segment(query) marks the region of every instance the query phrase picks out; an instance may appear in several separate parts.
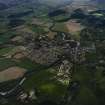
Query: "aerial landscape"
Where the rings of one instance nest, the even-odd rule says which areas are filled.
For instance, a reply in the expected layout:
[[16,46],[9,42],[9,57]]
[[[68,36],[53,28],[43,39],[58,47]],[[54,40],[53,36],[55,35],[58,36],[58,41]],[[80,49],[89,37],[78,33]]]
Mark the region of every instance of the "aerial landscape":
[[0,0],[0,105],[105,105],[105,0]]

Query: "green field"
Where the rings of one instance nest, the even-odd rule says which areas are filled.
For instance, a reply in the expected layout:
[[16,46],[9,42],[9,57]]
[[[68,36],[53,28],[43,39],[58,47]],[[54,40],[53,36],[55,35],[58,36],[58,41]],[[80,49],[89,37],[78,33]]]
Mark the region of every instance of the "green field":
[[54,69],[49,69],[47,70],[42,70],[38,72],[34,73],[28,77],[24,84],[23,85],[24,89],[26,89],[28,91],[33,90],[31,89],[37,88],[38,90],[39,92],[40,90],[40,95],[42,95],[41,97],[43,98],[47,96],[49,96],[48,99],[57,101],[57,99],[61,99],[64,95],[66,91],[67,85],[61,83],[56,79],[53,77],[57,75],[53,72],[51,71]]
[[54,27],[52,28],[54,31],[67,32],[68,32],[68,30],[65,24],[66,23],[56,23]]

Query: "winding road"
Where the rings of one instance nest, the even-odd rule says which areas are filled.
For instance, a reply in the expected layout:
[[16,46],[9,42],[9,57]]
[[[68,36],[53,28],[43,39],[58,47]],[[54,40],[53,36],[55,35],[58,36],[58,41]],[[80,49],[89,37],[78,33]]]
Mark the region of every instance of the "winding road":
[[19,86],[21,86],[24,82],[26,79],[26,77],[23,77],[20,81],[15,87],[8,91],[4,92],[0,92],[0,95],[3,96],[8,96],[8,95],[13,93],[13,92],[19,88]]

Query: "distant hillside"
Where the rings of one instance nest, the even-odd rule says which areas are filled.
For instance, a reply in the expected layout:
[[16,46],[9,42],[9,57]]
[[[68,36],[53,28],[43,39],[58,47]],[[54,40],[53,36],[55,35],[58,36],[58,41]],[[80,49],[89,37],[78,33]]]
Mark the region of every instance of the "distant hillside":
[[35,0],[0,0],[0,3],[7,4],[5,5],[12,6],[20,4],[27,2],[27,3],[33,1],[37,1]]
[[90,0],[91,3],[93,3],[99,7],[99,8],[104,9],[105,9],[105,0]]
[[40,2],[46,4],[50,6],[55,6],[64,4],[68,2],[72,2],[74,0],[39,0]]
[[3,3],[9,5],[15,5],[25,3],[32,3],[30,2],[34,3],[38,2],[51,6],[57,6],[65,3],[70,1],[74,1],[72,0],[0,0],[0,3]]
[[0,3],[0,10],[4,10],[5,9],[9,7],[5,4],[3,3]]
[[3,8],[3,4],[10,6],[21,5],[19,4],[30,3],[31,4],[40,3],[53,7],[57,7],[58,5],[58,7],[63,5],[66,4],[70,4],[78,6],[79,5],[86,5],[84,4],[88,5],[87,4],[89,5],[94,4],[96,6],[103,7],[101,8],[105,7],[105,0],[0,0],[0,8]]
[[91,0],[91,1],[99,3],[105,3],[105,0]]

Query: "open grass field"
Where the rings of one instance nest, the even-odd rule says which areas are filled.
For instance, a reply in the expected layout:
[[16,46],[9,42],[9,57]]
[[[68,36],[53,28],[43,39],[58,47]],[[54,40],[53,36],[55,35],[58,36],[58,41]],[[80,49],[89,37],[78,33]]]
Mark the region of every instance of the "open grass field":
[[69,32],[69,30],[67,28],[65,23],[56,23],[54,27],[53,26],[53,30],[63,32]]
[[20,78],[25,74],[26,70],[22,68],[18,67],[11,67],[7,69],[0,72],[0,83],[3,82],[13,80]]
[[3,56],[8,53],[12,51],[13,49],[13,47],[4,47],[6,48],[1,48],[0,51],[0,56]]
[[79,23],[75,21],[77,20],[72,20],[68,21],[66,25],[70,33],[75,33],[81,31],[84,27]]
[[17,60],[8,58],[1,57],[3,58],[0,58],[0,71],[4,71],[4,70],[9,68],[10,67],[17,66],[22,68],[27,69],[27,71],[35,70],[39,70],[45,68],[45,66],[38,64],[34,62],[27,58],[22,58],[21,60]]
[[80,39],[80,33],[83,28],[84,30],[84,26],[83,26],[75,20],[68,20],[70,21],[66,22],[66,26],[68,30],[69,33],[71,34],[72,38],[79,41]]
[[33,89],[36,88],[39,90],[43,97],[50,96],[46,98],[57,101],[57,99],[61,99],[64,95],[66,91],[67,85],[63,84],[60,82],[55,78],[56,74],[57,73],[52,72],[53,69],[52,68],[47,70],[42,70],[38,72],[34,73],[31,75],[29,77],[24,83],[23,85],[24,89],[28,90],[28,91]]

